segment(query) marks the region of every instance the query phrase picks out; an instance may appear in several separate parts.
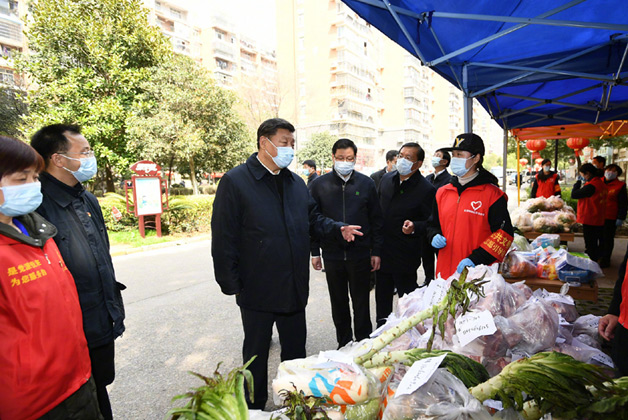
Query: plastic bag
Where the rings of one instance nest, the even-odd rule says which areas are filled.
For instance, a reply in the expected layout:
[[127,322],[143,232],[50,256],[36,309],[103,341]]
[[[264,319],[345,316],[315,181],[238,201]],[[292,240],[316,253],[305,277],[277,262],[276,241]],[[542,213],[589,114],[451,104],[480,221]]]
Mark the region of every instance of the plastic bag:
[[460,380],[443,368],[439,368],[429,380],[410,395],[396,396],[389,400],[383,416],[383,420],[429,419],[438,420],[491,420],[490,416],[482,404],[472,396]]
[[520,251],[529,251],[533,249],[530,245],[527,239],[523,236],[515,233],[513,241],[511,245],[511,250]]
[[570,232],[572,227],[576,222],[576,217],[574,213],[569,211],[560,211],[556,213],[555,220],[558,225],[562,226],[564,232]]
[[[511,337],[509,344],[511,348],[515,346],[531,355],[552,347],[556,341],[559,325],[559,319],[558,315],[553,307],[542,300],[532,297],[524,306],[518,309],[516,313],[507,319],[509,329],[505,326],[501,327],[503,334],[507,337]],[[520,335],[521,339],[514,346],[512,345],[516,340]]]
[[581,334],[585,334],[597,339],[598,335],[598,330],[599,320],[601,317],[591,314],[581,316],[574,321],[573,326],[573,335],[576,336]]
[[563,249],[559,249],[553,256],[557,270],[571,270],[575,269],[586,270],[592,273],[593,278],[597,278],[605,275],[597,263],[589,259],[572,254]]
[[587,363],[610,368],[614,368],[614,364],[611,358],[600,350],[590,346],[574,338],[570,344],[561,344],[557,346],[556,351],[572,356],[575,359]]
[[519,307],[524,305],[526,301],[524,293],[520,290],[514,288],[504,280],[502,276],[498,275],[490,278],[489,282],[483,286],[485,296],[474,303],[470,304],[470,309],[477,310],[488,310],[495,316],[501,315],[507,317],[513,314]]
[[[322,352],[318,355],[300,359],[296,359],[282,362],[278,368],[276,378],[272,381],[273,399],[276,405],[281,405],[280,391],[296,389],[303,392],[307,395],[312,395],[318,397],[326,397],[335,404],[359,404],[378,397],[381,392],[381,385],[379,380],[370,372],[362,367],[348,362],[353,359],[349,351]],[[330,356],[339,359],[346,359],[347,363],[329,360]]]
[[545,248],[546,253],[540,257],[537,266],[537,276],[541,278],[546,278],[552,280],[558,279],[558,271],[557,264],[558,256],[556,251],[555,253],[552,247],[547,247],[549,248]]
[[560,247],[560,235],[556,234],[542,234],[533,240],[530,245],[533,250],[539,247],[546,248],[550,246],[556,248]]
[[501,273],[506,278],[515,278],[534,277],[536,276],[537,268],[535,260],[535,254],[531,252],[526,252],[512,251],[507,253],[501,265]]
[[564,200],[563,200],[559,197],[555,196],[551,196],[546,199],[545,203],[547,211],[553,211],[562,209],[565,205],[566,204]]
[[519,208],[514,210],[511,214],[511,221],[513,226],[524,232],[532,231],[532,220],[531,215],[528,211],[523,208]]

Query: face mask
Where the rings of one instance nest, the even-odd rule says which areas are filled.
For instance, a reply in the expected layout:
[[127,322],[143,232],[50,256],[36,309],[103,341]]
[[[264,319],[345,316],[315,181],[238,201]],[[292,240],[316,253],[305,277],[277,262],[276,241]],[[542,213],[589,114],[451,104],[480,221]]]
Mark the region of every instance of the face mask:
[[397,166],[396,164],[392,164],[391,169],[391,171],[393,171],[397,170]]
[[466,158],[468,159],[462,158],[452,157],[450,166],[452,171],[455,175],[459,177],[464,177],[462,176],[466,175],[469,170],[470,169],[466,168],[466,163],[469,159],[473,158],[473,156],[469,158]]
[[98,169],[97,166],[97,162],[95,156],[87,158],[83,158],[77,159],[62,155],[71,160],[75,160],[80,161],[80,168],[76,171],[72,171],[64,167],[68,171],[72,173],[76,179],[80,182],[84,182],[90,179],[96,175]]
[[412,167],[414,163],[404,158],[398,158],[396,166],[398,171],[400,175],[404,176],[410,174],[412,171]]
[[309,170],[307,169],[302,169],[302,174],[305,176],[309,176]]
[[283,169],[290,165],[294,157],[294,149],[291,147],[276,147],[268,138],[268,143],[272,144],[277,151],[277,156],[273,157],[266,149],[266,153],[271,157],[274,162],[278,167]]
[[33,183],[11,186],[1,187],[5,201],[0,206],[0,212],[7,216],[14,217],[29,214],[39,207],[42,201],[41,185],[40,182],[33,182]]
[[435,169],[438,166],[440,166],[440,161],[443,160],[439,157],[432,157],[432,165]]
[[355,166],[355,162],[347,162],[335,161],[334,164],[334,168],[336,172],[343,176],[347,176],[348,175],[353,171]]
[[544,172],[549,172],[551,168],[550,166],[544,166],[543,168]]
[[615,179],[617,177],[617,173],[609,171],[606,171],[604,175],[606,179],[606,180],[610,181]]

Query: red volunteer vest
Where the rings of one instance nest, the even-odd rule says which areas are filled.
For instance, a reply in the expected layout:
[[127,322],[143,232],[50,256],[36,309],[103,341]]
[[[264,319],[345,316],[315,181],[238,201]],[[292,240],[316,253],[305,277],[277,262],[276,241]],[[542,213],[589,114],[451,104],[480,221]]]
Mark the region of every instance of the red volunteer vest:
[[489,208],[506,193],[494,185],[486,184],[469,187],[459,196],[455,186],[448,184],[437,191],[436,197],[442,234],[447,240],[447,245],[438,252],[436,273],[445,279],[454,274],[460,261],[468,257],[474,249],[481,247],[494,256],[497,261],[501,261],[505,255],[511,243],[513,238],[501,229],[492,233],[488,217]]
[[583,185],[584,186],[591,184],[595,187],[595,192],[593,196],[584,198],[578,200],[577,211],[577,222],[584,225],[599,226],[603,226],[605,219],[605,210],[607,193],[607,189],[605,184],[601,177],[595,177]]
[[625,184],[625,183],[617,179],[615,179],[605,184],[607,188],[607,197],[606,204],[605,219],[617,219],[618,213],[618,194],[619,192]]
[[622,300],[620,306],[619,322],[624,328],[628,328],[628,271],[627,269],[622,286],[621,292]]
[[554,195],[555,191],[560,191],[560,187],[557,183],[558,174],[555,174],[543,181],[539,180],[539,176],[537,173],[536,178],[537,184],[537,188],[536,197],[543,197],[548,198]]
[[92,373],[87,344],[82,327],[82,316],[74,280],[64,263],[54,241],[49,238],[43,249],[25,244],[0,234],[0,420],[24,420],[37,419],[55,407],[86,383]]

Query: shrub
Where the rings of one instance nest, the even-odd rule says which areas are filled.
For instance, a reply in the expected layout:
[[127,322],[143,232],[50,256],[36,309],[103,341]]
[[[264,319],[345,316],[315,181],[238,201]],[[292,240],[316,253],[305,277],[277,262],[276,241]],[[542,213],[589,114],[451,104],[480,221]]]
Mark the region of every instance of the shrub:
[[[163,234],[190,232],[209,232],[211,219],[213,201],[214,195],[186,196],[169,196],[169,209],[165,210],[161,217]],[[132,212],[126,212],[126,204],[124,196],[113,193],[107,193],[104,198],[99,198],[105,221],[108,230],[113,232],[130,231],[138,229],[139,221]],[[122,214],[121,220],[117,221],[112,214],[112,209],[114,205]]]
[[169,190],[169,196],[186,195],[193,195],[193,190],[192,188],[178,187],[171,187]]

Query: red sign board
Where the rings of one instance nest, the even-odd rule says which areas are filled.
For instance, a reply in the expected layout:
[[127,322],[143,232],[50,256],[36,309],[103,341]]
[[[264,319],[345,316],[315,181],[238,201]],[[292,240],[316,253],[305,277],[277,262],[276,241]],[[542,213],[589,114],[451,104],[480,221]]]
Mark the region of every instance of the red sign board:
[[123,216],[119,209],[117,209],[114,205],[112,208],[112,215],[116,221],[120,221],[121,220]]
[[157,176],[160,174],[161,168],[159,165],[154,162],[145,160],[137,162],[130,167],[131,171],[132,171],[141,176]]

